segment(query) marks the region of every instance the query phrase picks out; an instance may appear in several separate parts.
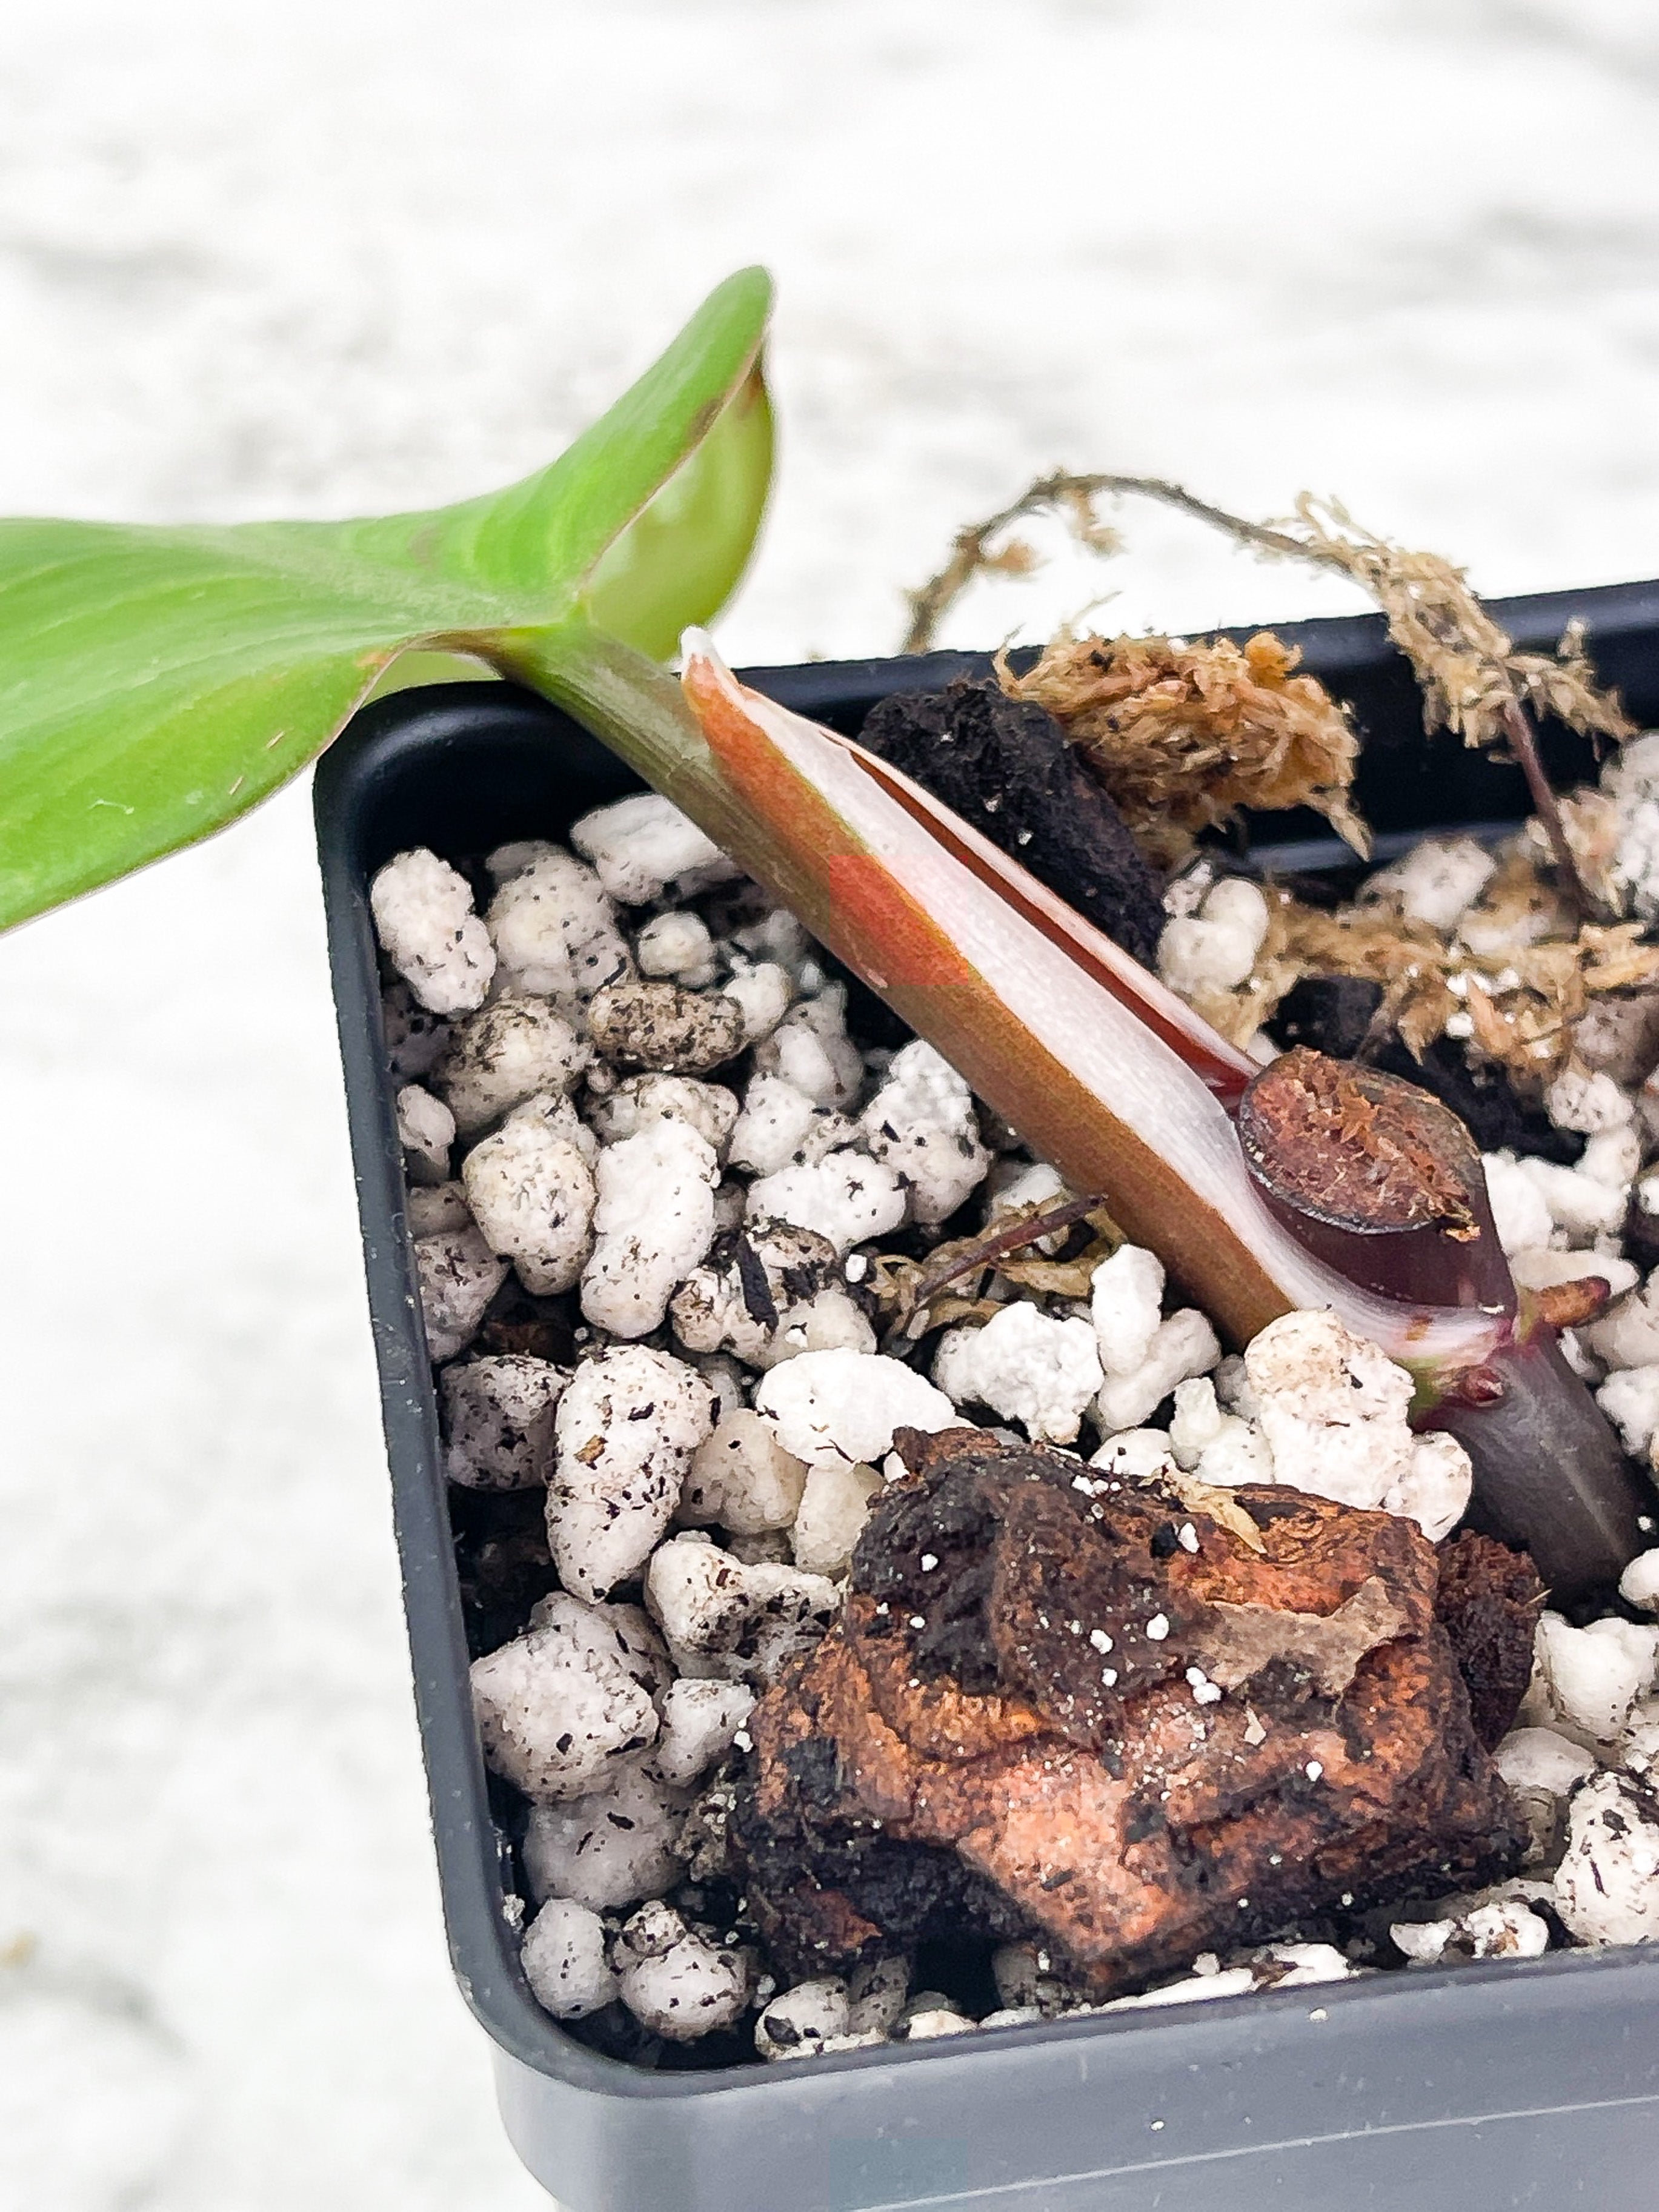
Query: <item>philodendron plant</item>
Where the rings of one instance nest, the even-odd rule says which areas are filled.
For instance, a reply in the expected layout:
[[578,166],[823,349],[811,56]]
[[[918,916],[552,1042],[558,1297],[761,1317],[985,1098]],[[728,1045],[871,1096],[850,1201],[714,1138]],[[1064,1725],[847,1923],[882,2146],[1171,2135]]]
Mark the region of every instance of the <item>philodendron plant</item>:
[[695,631],[678,682],[663,665],[686,627],[711,618],[744,568],[771,473],[771,422],[760,361],[770,285],[752,270],[728,279],[617,405],[546,470],[500,493],[437,510],[370,520],[158,528],[31,520],[0,524],[0,927],[22,921],[224,826],[295,774],[326,744],[402,653],[466,653],[564,706],[693,818],[954,1063],[1078,1191],[1096,1194],[1237,1341],[1292,1307],[1330,1304],[1416,1375],[1421,1417],[1455,1428],[1470,1449],[1487,1520],[1528,1546],[1562,1597],[1606,1584],[1641,1546],[1644,1498],[1604,1420],[1558,1352],[1546,1317],[1515,1290],[1492,1230],[1478,1156],[1460,1123],[1413,1087],[1298,1053],[1261,1073],[1152,975],[921,789],[854,745],[740,687]]

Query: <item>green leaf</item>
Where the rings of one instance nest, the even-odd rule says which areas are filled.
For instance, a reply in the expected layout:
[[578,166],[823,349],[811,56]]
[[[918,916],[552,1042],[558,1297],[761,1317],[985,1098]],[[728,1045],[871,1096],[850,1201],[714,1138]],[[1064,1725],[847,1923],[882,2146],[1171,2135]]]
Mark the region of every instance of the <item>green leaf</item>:
[[764,271],[745,270],[718,288],[653,368],[551,466],[496,494],[438,510],[375,520],[167,528],[45,520],[0,521],[0,927],[10,926],[224,826],[294,774],[325,746],[398,655],[410,648],[503,658],[502,645],[604,616],[630,641],[659,653],[726,594],[740,573],[763,507],[770,466],[769,418],[757,362],[771,293]]
[[708,623],[731,595],[748,562],[761,516],[754,492],[769,481],[773,446],[772,411],[763,375],[755,370],[689,464],[678,471],[601,557],[583,594],[583,610],[596,628],[661,659],[672,655],[685,627]]

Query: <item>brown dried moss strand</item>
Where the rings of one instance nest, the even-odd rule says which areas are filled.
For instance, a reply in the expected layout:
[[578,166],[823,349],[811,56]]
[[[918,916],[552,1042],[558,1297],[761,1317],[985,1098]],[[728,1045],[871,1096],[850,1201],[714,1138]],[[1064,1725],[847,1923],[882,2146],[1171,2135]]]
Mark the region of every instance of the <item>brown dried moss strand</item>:
[[1013,1219],[977,1236],[940,1248],[931,1267],[900,1284],[894,1329],[902,1334],[915,1314],[926,1311],[943,1291],[968,1273],[980,1273],[1044,1238],[1087,1220],[1100,1229],[1115,1245],[1123,1242],[1098,1194],[1073,1198],[1031,1211],[1021,1210]]
[[1553,657],[1518,653],[1468,585],[1465,572],[1439,556],[1400,547],[1358,526],[1339,501],[1299,495],[1291,528],[1254,523],[1197,497],[1170,480],[1109,472],[1079,474],[1055,471],[988,521],[960,532],[946,568],[912,598],[914,622],[905,650],[924,650],[944,612],[987,560],[988,544],[999,529],[1024,514],[1060,507],[1087,512],[1094,526],[1092,501],[1104,495],[1144,496],[1182,511],[1267,556],[1300,559],[1341,574],[1366,592],[1383,613],[1391,639],[1410,662],[1423,695],[1425,726],[1447,727],[1473,746],[1510,744],[1527,776],[1565,890],[1583,918],[1595,918],[1598,904],[1571,849],[1534,744],[1526,708],[1553,715],[1583,734],[1622,741],[1635,732],[1615,693],[1596,683],[1583,647],[1583,625],[1568,625]]
[[1337,1061],[1306,1048],[1296,1048],[1273,1062],[1253,1084],[1240,1112],[1240,1136],[1253,1172],[1283,1201],[1321,1218],[1362,1231],[1397,1231],[1438,1225],[1455,1239],[1468,1240],[1479,1233],[1468,1193],[1469,1164],[1455,1140],[1461,1126],[1432,1099],[1397,1079]]
[[1101,485],[1093,478],[1058,470],[1034,482],[1019,497],[992,515],[958,531],[945,568],[917,590],[905,593],[912,618],[900,651],[908,655],[931,650],[941,620],[976,575],[988,573],[1025,574],[1036,564],[1030,549],[1018,544],[994,553],[991,544],[1001,532],[1020,520],[1048,511],[1062,511],[1079,540],[1103,556],[1118,550],[1117,536],[1097,520],[1091,502]]
[[[1329,912],[1305,905],[1281,887],[1266,885],[1269,927],[1251,975],[1236,991],[1195,995],[1194,1008],[1228,1041],[1242,1044],[1271,1018],[1287,993],[1305,975],[1341,975],[1372,980],[1386,987],[1367,1052],[1391,1031],[1419,1059],[1461,1006],[1470,1017],[1473,1044],[1481,1054],[1503,1065],[1525,1095],[1535,1095],[1568,1062],[1576,1023],[1594,998],[1659,982],[1659,947],[1642,943],[1640,923],[1576,925],[1561,898],[1522,853],[1505,858],[1473,911],[1483,922],[1506,924],[1502,969],[1514,971],[1501,993],[1494,989],[1496,960],[1480,959],[1426,925],[1402,916],[1381,902]],[[1447,981],[1454,974],[1463,979],[1456,994]]]

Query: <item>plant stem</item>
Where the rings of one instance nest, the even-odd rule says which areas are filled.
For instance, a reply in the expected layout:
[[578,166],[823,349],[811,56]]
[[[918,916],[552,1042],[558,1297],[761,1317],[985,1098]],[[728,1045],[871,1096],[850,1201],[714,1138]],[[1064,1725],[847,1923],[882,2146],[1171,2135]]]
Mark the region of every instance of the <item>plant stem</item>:
[[1466,1393],[1443,1400],[1425,1425],[1447,1431],[1464,1443],[1477,1468],[1477,1482],[1472,1515],[1477,1526],[1528,1551],[1556,1603],[1575,1606],[1607,1594],[1632,1556],[1655,1542],[1655,1499],[1623,1453],[1608,1424],[1564,1358],[1550,1330],[1524,1305],[1515,1335],[1469,1376]]
[[915,1285],[900,1323],[930,1303],[939,1292],[965,1274],[992,1266],[995,1261],[1060,1231],[1068,1229],[1104,1208],[1105,1201],[1098,1194],[1065,1200],[1019,1218],[1008,1226],[980,1237],[943,1267],[924,1274]]
[[1570,845],[1557,797],[1543,765],[1530,715],[1517,699],[1506,700],[1502,709],[1504,728],[1512,751],[1523,773],[1537,818],[1545,830],[1561,883],[1581,921],[1605,921],[1610,918],[1585,879]]

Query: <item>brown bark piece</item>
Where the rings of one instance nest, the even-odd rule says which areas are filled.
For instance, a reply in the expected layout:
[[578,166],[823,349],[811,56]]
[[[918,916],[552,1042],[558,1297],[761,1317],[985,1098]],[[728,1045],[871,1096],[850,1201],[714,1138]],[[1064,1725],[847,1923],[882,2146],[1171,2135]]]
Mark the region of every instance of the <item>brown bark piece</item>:
[[1465,1531],[1440,1547],[1436,1611],[1455,1650],[1468,1696],[1475,1731],[1484,1747],[1492,1750],[1514,1725],[1530,1680],[1536,1628],[1547,1593],[1530,1559],[1488,1535]]
[[1522,1841],[1508,1794],[1478,1741],[1455,1650],[1437,1613],[1437,1554],[1412,1522],[1269,1487],[1228,1493],[1251,1518],[1261,1549],[1166,1488],[1095,1474],[1073,1457],[956,1431],[900,1439],[912,1477],[880,1498],[860,1544],[843,1620],[761,1703],[749,1724],[755,1747],[738,1784],[730,1833],[757,1920],[788,1971],[823,1971],[931,1934],[1032,1935],[1060,1953],[1071,1976],[1098,1996],[1346,1905],[1360,1911],[1419,1886],[1440,1889],[1492,1880],[1516,1862]]

